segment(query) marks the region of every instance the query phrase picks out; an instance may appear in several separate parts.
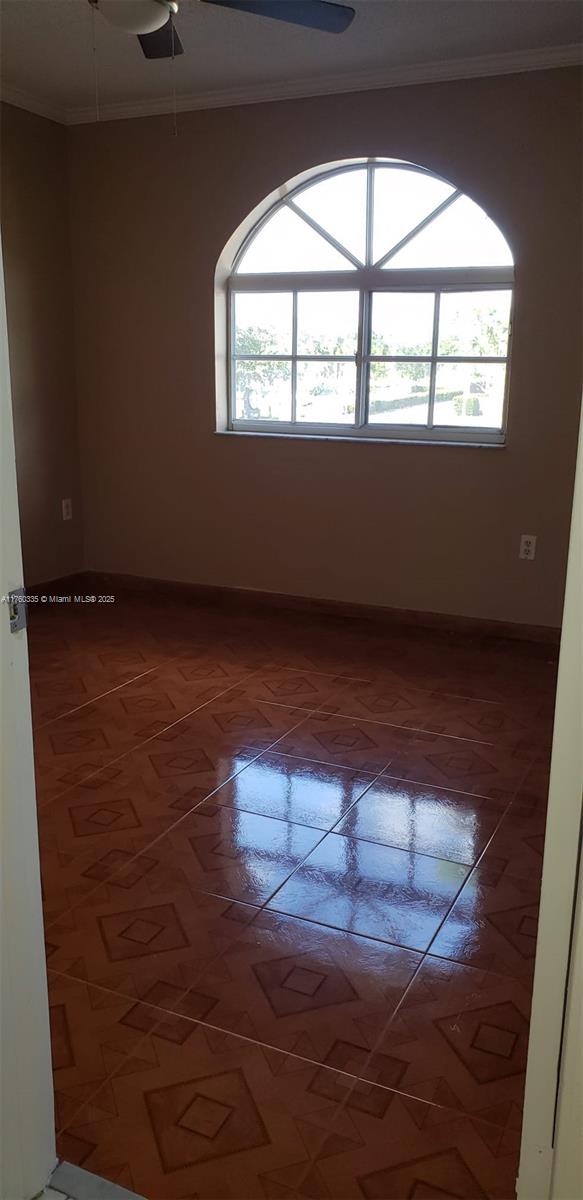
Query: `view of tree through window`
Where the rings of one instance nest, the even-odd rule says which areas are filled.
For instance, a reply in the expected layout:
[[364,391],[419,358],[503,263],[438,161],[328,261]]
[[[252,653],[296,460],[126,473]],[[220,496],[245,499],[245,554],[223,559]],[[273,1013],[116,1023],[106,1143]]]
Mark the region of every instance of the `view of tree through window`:
[[503,236],[483,210],[448,183],[410,164],[373,162],[338,168],[292,192],[270,212],[244,244],[231,279],[231,424],[233,428],[448,440],[502,441],[503,436],[513,272],[511,254]]

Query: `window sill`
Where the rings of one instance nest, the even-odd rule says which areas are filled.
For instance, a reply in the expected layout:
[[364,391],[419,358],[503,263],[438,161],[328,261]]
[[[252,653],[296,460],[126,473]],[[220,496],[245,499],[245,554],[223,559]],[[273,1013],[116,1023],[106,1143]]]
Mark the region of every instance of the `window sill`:
[[502,450],[506,448],[506,441],[468,441],[439,439],[371,437],[316,433],[297,433],[257,430],[217,429],[213,432],[219,436],[223,436],[248,439],[248,438],[326,442],[393,446],[417,446],[439,448]]

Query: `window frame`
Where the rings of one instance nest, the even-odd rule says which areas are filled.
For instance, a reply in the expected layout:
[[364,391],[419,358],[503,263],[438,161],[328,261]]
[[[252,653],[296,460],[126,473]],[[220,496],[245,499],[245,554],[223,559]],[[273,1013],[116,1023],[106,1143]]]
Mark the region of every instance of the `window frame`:
[[[234,433],[332,439],[343,438],[380,442],[410,442],[458,445],[505,445],[507,426],[514,304],[514,266],[464,268],[404,268],[387,271],[385,264],[465,192],[426,168],[405,162],[374,159],[337,165],[313,174],[279,197],[255,224],[237,250],[227,282],[227,430]],[[502,290],[510,291],[508,342],[505,356],[437,355],[440,297],[447,292]],[[354,265],[345,271],[261,273],[238,273],[239,263],[260,231],[279,209],[287,206]],[[433,425],[436,368],[439,363],[503,363],[506,367],[501,428]],[[375,263],[371,264],[373,237],[374,169],[406,169],[452,186],[453,192]],[[364,264],[294,203],[294,197],[316,183],[336,175],[367,168],[366,233],[366,260]],[[353,291],[359,294],[359,314],[356,355],[321,356],[296,354],[297,294],[305,291]],[[435,295],[432,347],[429,356],[382,356],[370,354],[372,296],[380,292],[396,294],[418,292]],[[423,424],[368,422],[369,364],[376,361],[427,362],[431,365],[428,422]],[[297,363],[304,361],[348,362],[356,364],[355,422],[343,423],[296,421],[295,416]],[[293,319],[292,354],[236,355],[234,310],[236,294],[243,292],[262,293],[279,291],[292,293]],[[292,421],[263,419],[255,421],[235,417],[235,364],[237,359],[291,362]]]

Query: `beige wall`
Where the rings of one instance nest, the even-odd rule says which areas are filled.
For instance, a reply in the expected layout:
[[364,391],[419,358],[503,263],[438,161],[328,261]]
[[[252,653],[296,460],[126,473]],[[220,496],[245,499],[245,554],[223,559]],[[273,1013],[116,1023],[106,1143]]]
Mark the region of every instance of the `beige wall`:
[[[19,499],[25,580],[29,585],[61,576],[81,568],[81,520],[74,382],[67,164],[67,130],[56,124],[13,107],[2,106],[1,136],[2,140],[1,212]],[[61,499],[73,498],[73,521],[62,522]]]
[[[560,621],[581,385],[580,194],[580,79],[576,68],[540,73],[182,114],[176,139],[169,116],[70,129],[77,366],[88,566],[98,569],[552,625]],[[317,163],[364,154],[403,157],[430,166],[473,196],[498,222],[515,250],[517,286],[508,445],[503,450],[305,441],[214,434],[213,279],[218,257],[233,231],[255,205],[279,183]],[[537,561],[525,564],[516,557],[520,532],[538,534]]]

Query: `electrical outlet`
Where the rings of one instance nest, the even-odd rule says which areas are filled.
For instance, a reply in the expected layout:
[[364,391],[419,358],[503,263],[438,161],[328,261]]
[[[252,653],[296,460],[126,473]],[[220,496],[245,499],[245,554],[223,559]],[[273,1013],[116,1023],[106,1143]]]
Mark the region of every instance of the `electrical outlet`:
[[63,521],[71,520],[73,515],[72,510],[72,501],[70,498],[62,499],[62,517]]
[[520,540],[519,559],[534,560],[536,552],[536,545],[537,539],[536,535],[522,534]]

